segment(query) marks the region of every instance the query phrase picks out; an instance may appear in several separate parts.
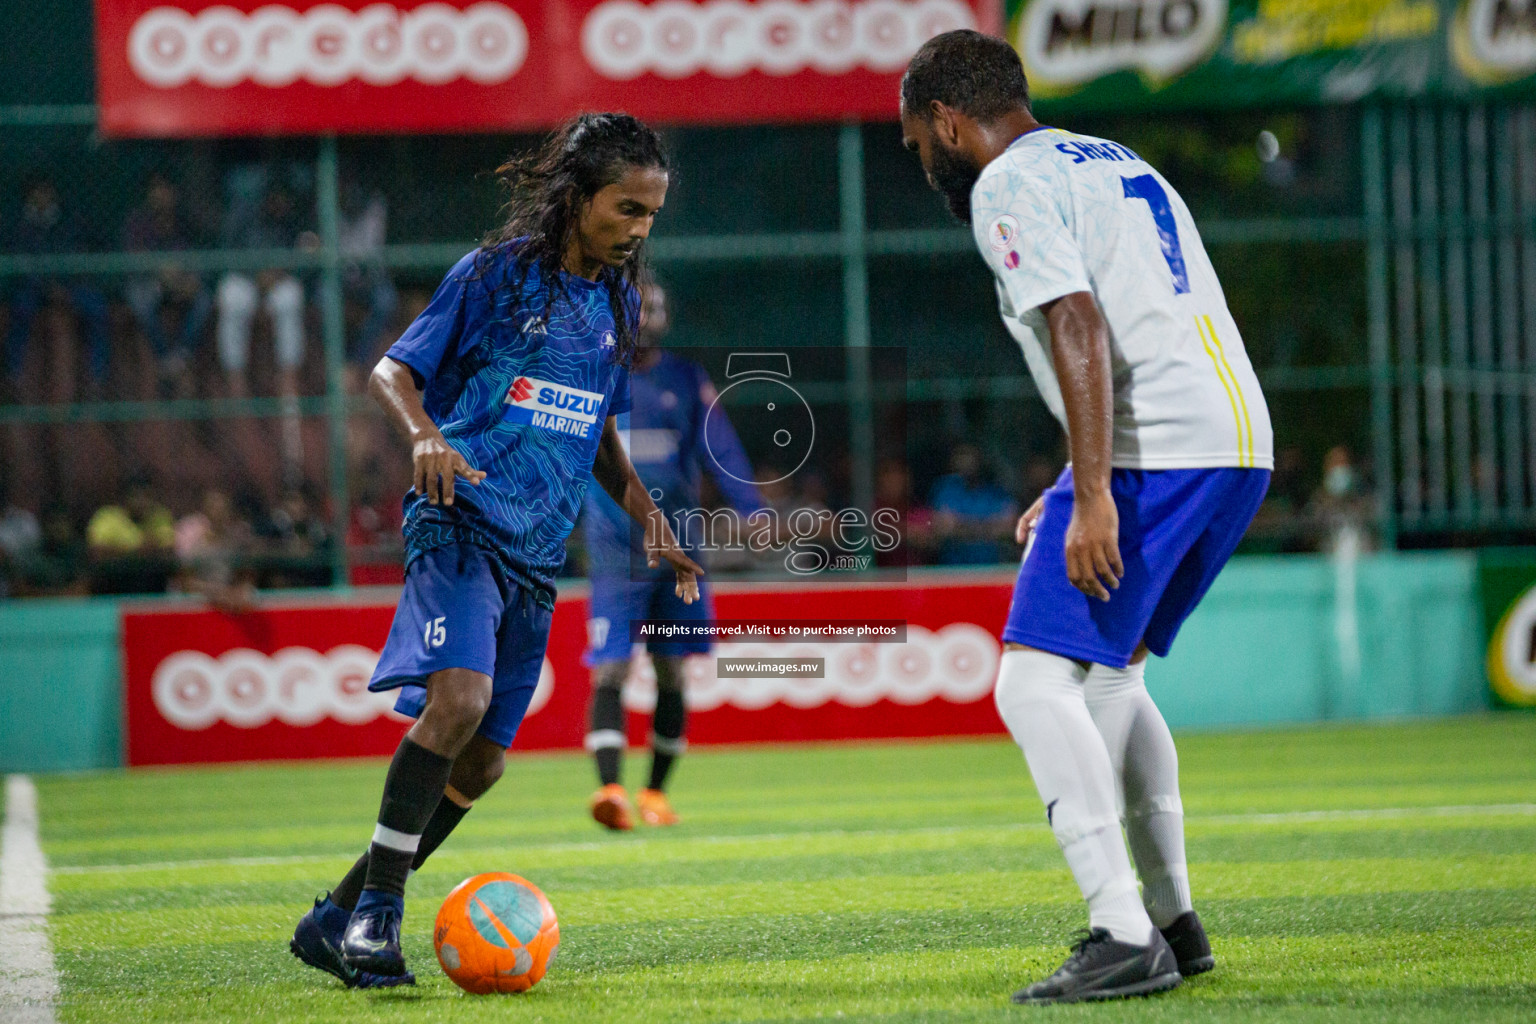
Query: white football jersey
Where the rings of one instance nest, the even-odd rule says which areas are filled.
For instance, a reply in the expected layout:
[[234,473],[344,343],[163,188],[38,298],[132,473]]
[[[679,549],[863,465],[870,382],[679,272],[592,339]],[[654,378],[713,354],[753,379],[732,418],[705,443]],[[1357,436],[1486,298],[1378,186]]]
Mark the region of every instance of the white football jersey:
[[1225,467],[1273,468],[1272,430],[1265,400],[1189,211],[1174,189],[1149,165],[1120,144],[1043,127],[1021,137],[985,168],[970,197],[977,246],[995,275],[1002,317],[1019,345],[1046,404],[1066,429],[1065,411],[1051,353],[1050,332],[1040,304],[1074,292],[1092,292],[1109,326],[1114,406],[1113,466],[1134,469]]

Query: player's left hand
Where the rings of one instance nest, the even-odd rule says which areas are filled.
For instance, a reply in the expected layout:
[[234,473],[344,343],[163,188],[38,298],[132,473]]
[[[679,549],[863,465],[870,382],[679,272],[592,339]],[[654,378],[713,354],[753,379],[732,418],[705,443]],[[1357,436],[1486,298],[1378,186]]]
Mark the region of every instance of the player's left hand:
[[669,549],[655,549],[649,559],[649,566],[654,569],[660,565],[660,559],[664,559],[673,565],[676,573],[675,595],[690,605],[700,598],[697,577],[704,574],[704,570],[679,548],[674,547]]
[[705,574],[704,569],[691,559],[678,544],[670,529],[659,515],[654,515],[647,524],[645,543],[648,568],[659,568],[662,560],[669,562],[676,571],[675,594],[687,604],[693,604],[699,597],[697,577]]
[[1028,540],[1043,512],[1044,502],[1044,496],[1042,493],[1019,518],[1015,526],[1015,539],[1018,544],[1024,545]]

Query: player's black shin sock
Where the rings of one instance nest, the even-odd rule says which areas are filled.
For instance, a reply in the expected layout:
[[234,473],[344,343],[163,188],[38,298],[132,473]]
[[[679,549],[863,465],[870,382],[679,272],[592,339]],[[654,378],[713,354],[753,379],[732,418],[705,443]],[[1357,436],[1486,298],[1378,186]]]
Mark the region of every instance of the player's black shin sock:
[[411,866],[412,870],[419,870],[428,857],[436,850],[469,812],[471,806],[462,806],[445,794],[440,801],[423,829],[417,851]]
[[397,749],[387,775],[378,822],[370,849],[365,888],[403,898],[405,881],[419,848],[423,832],[434,811],[442,801],[453,763],[452,759],[427,749],[406,736]]
[[623,752],[623,748],[618,746],[599,748],[594,753],[600,784],[606,786],[619,782],[621,774]]
[[[457,826],[470,809],[444,795],[423,830],[418,848],[411,865],[411,870],[417,870]],[[347,912],[353,910],[365,885],[370,857],[366,850],[331,892],[329,901]]]
[[347,912],[353,910],[365,884],[369,861],[369,852],[365,851],[357,860],[329,895],[329,901]]
[[681,658],[656,657],[655,662],[658,686],[651,741],[653,753],[649,789],[661,791],[676,759],[685,749],[684,733],[686,721],[686,710],[682,682]]
[[592,700],[590,730],[586,738],[586,746],[594,755],[601,784],[605,786],[619,783],[626,738],[624,709],[622,705],[622,684],[628,669],[626,661],[600,664],[594,671],[594,691]]

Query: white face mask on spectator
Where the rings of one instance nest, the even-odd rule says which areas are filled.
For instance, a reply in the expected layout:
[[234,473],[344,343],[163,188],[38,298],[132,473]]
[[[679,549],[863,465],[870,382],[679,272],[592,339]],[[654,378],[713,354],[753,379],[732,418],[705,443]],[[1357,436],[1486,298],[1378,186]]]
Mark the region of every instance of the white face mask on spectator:
[[1355,486],[1355,474],[1353,468],[1347,465],[1337,465],[1328,470],[1324,479],[1324,488],[1329,495],[1336,497],[1346,496],[1354,492]]

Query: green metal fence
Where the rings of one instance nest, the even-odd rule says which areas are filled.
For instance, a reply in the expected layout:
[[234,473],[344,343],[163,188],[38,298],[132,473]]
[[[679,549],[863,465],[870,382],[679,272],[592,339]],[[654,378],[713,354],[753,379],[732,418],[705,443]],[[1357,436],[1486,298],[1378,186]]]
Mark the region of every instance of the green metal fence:
[[1536,522],[1531,487],[1536,481],[1536,320],[1536,112],[1529,107],[1476,105],[1464,107],[1405,107],[1368,111],[1364,124],[1365,208],[1369,239],[1371,338],[1375,443],[1381,468],[1385,520],[1406,532],[1465,533],[1530,529]]
[[[1071,127],[1124,140],[1163,169],[1191,202],[1275,413],[1279,446],[1296,454],[1295,505],[1302,502],[1327,448],[1345,443],[1375,472],[1378,528],[1386,539],[1458,537],[1530,529],[1536,353],[1529,312],[1536,308],[1536,168],[1531,110],[1517,107],[1371,108],[1074,121]],[[677,183],[651,249],[657,268],[680,298],[677,344],[843,344],[847,353],[845,382],[807,398],[848,410],[847,469],[836,482],[844,500],[869,508],[881,455],[905,455],[920,483],[940,471],[948,446],[965,435],[984,443],[1010,486],[1030,454],[1057,459],[1061,445],[996,317],[988,276],[966,231],[947,222],[890,124],[672,131]],[[26,172],[39,166],[78,186],[71,202],[106,223],[124,215],[150,171],[169,172],[194,199],[219,208],[234,167],[272,165],[303,181],[314,237],[305,247],[221,245],[210,231],[174,262],[206,279],[233,272],[282,271],[303,278],[319,347],[314,385],[292,394],[42,394],[11,391],[0,408],[0,429],[12,436],[84,426],[110,434],[144,424],[265,422],[266,439],[282,448],[287,422],[303,423],[305,444],[324,437],[323,487],[338,535],[350,520],[349,429],[371,415],[350,374],[343,272],[356,257],[343,249],[344,191],[360,181],[389,195],[390,238],[370,256],[396,280],[425,290],[494,222],[495,188],[480,172],[527,139],[324,139],[247,142],[107,142],[95,137],[90,105],[0,106],[0,177],[15,197]],[[98,244],[96,251],[0,252],[0,294],[13,295],[25,280],[92,280],[104,291],[163,267],[167,254]],[[871,345],[907,345],[910,452],[883,453],[870,409],[886,396],[870,377]],[[1280,136],[1279,166],[1254,154],[1260,127]],[[348,580],[348,545],[332,545],[332,579]]]

